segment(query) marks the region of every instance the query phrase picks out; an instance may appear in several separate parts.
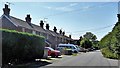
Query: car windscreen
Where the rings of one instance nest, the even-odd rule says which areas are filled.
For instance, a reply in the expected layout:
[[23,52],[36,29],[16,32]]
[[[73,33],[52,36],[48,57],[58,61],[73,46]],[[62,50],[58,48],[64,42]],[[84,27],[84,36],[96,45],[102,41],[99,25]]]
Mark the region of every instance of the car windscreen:
[[62,47],[70,49],[75,49],[75,47],[71,46],[60,46],[58,47]]

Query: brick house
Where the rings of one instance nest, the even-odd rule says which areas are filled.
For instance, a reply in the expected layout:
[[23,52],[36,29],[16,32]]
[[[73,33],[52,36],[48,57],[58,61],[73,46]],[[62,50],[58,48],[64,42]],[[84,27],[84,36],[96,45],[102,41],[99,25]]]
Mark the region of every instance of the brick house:
[[44,23],[41,19],[40,24],[41,25],[36,25],[32,23],[31,22],[32,18],[31,18],[29,13],[25,18],[25,21],[12,16],[10,16],[10,8],[7,7],[9,6],[5,4],[5,8],[3,8],[3,10],[4,14],[0,17],[0,25],[3,25],[1,26],[0,27],[1,28],[7,29],[14,30],[22,32],[26,32],[42,36],[44,36],[46,40],[45,39],[46,45],[47,46],[49,46],[55,49],[58,44],[61,43],[71,43],[68,41],[72,41],[72,39],[64,34],[66,33],[61,31],[63,30],[58,31],[60,32],[58,33],[57,34],[57,29],[55,26],[52,32],[52,30],[49,30],[49,26],[50,28],[49,24],[46,24],[46,29],[42,28],[44,27]]

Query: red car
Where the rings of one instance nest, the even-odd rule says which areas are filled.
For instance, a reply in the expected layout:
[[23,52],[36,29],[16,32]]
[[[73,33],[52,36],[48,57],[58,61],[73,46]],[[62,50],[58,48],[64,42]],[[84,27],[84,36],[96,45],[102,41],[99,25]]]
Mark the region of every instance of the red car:
[[54,48],[49,47],[45,47],[45,49],[48,49],[48,56],[55,57],[61,56],[61,52],[57,50],[52,49]]

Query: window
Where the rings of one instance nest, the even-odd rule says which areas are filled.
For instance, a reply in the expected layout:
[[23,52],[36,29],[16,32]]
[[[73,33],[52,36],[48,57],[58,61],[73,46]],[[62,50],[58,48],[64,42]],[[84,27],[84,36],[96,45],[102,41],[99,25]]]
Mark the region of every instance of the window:
[[73,45],[72,48],[72,49],[76,49]]
[[49,34],[47,34],[47,39],[49,39]]
[[36,34],[36,31],[32,30],[34,31],[31,33]]
[[22,28],[22,32],[25,32],[25,28]]

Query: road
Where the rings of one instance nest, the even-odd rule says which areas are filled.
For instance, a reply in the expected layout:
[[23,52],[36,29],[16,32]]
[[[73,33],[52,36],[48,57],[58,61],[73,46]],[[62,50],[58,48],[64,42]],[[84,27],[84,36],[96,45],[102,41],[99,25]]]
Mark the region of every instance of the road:
[[108,59],[103,57],[100,51],[99,50],[97,51],[90,52],[78,54],[77,56],[68,56],[64,57],[59,60],[54,62],[52,64],[46,65],[49,66],[109,66],[111,68],[113,68],[111,66],[118,66],[118,60]]

